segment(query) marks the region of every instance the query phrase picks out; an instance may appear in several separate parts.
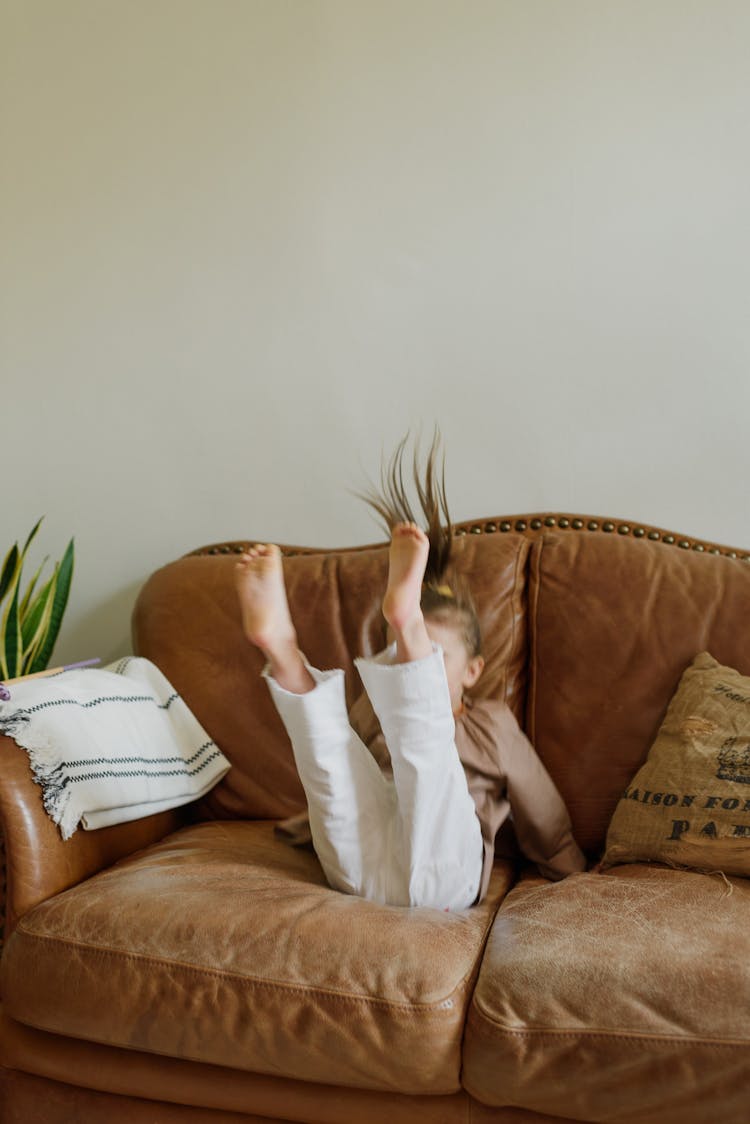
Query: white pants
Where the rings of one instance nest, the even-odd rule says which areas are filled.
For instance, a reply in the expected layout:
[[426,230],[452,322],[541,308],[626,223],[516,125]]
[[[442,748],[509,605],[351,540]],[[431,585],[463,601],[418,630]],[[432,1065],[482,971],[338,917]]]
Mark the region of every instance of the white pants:
[[483,849],[480,825],[455,744],[455,727],[441,649],[436,648],[429,657],[409,663],[394,663],[394,646],[374,658],[355,661],[379,721],[392,759],[393,777],[386,777],[347,720],[343,671],[310,671],[316,685],[312,691],[298,696],[285,690],[265,672],[275,704],[290,737],[297,767],[307,797],[313,845],[332,888],[391,905],[424,906],[455,910],[469,907],[476,900],[481,876]]

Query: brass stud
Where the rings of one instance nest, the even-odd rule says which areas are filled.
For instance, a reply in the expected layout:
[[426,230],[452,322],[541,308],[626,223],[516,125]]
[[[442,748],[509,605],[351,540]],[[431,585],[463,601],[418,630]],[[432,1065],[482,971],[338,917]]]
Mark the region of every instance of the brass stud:
[[518,531],[524,531],[527,529],[527,525],[526,521],[522,520],[517,520],[514,528]]
[[611,522],[605,522],[602,526],[603,531],[607,533],[611,533],[615,529],[615,525]]
[[556,520],[554,516],[549,516],[545,518],[544,522],[547,527],[554,527],[556,524]]
[[741,559],[742,561],[746,562],[750,562],[750,555],[743,555]]
[[590,520],[587,525],[589,530],[594,531],[598,530],[599,526],[598,521],[594,520]]
[[668,544],[674,544],[675,540],[674,536],[670,534],[671,535],[665,535],[663,539],[664,542]]
[[630,533],[630,529],[629,525],[625,524],[620,524],[618,528],[618,533],[621,535],[626,535]]
[[501,532],[508,532],[512,529],[512,525],[510,521],[505,520],[501,522],[500,527]]
[[486,533],[493,533],[497,531],[497,523],[493,522],[486,523],[484,528]]
[[734,551],[728,551],[727,554],[728,557],[735,559],[737,558],[737,553]]
[[641,527],[636,527],[633,532],[634,536],[637,538],[641,538],[645,536],[645,529]]
[[533,530],[539,530],[542,526],[542,521],[539,519],[535,519],[531,521],[530,526]]
[[695,543],[693,546],[693,550],[697,552],[704,552],[705,548],[703,544],[699,543]]
[[572,525],[573,529],[579,530],[583,528],[584,524],[582,520],[577,518],[573,520]]
[[471,534],[478,535],[482,535],[482,530],[481,526],[477,525],[473,525],[471,528]]
[[570,524],[570,520],[565,517],[559,518],[559,526],[562,528],[568,528]]
[[711,549],[710,547],[709,553],[716,556],[720,556],[722,554],[721,553],[720,549],[716,547],[712,547]]
[[216,547],[214,547],[209,549],[208,553],[211,555],[216,555],[219,553],[219,549]]
[[648,533],[649,540],[654,541],[658,541],[661,537],[658,531],[653,530]]
[[466,532],[465,528],[461,527],[456,529],[455,534],[456,537],[460,537],[465,536],[467,532]]
[[234,548],[234,553],[239,554],[244,554],[247,548],[243,545],[237,544]]
[[682,539],[684,540],[680,540],[678,544],[681,549],[690,549],[690,544],[689,540]]

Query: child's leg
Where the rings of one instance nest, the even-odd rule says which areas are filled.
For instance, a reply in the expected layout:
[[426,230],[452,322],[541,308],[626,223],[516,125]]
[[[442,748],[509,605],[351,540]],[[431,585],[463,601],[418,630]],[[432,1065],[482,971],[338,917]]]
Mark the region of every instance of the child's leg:
[[379,719],[391,757],[395,788],[397,793],[400,829],[398,834],[410,904],[455,909],[468,908],[474,901],[479,890],[483,853],[480,825],[455,744],[455,729],[441,652],[434,650],[428,657],[408,664],[388,663],[388,651],[376,660],[357,661],[358,669]]
[[405,904],[400,870],[392,871],[389,853],[395,807],[394,792],[369,751],[349,725],[344,692],[343,671],[322,672],[309,668],[316,686],[303,696],[287,692],[266,672],[271,694],[290,738],[297,767],[307,799],[313,844],[330,886],[375,901]]
[[420,609],[421,586],[428,546],[425,534],[410,524],[394,528],[388,583],[383,610],[396,638],[395,648],[375,659],[356,662],[380,722],[391,756],[399,809],[400,839],[411,904],[457,909],[471,906],[479,889],[483,850],[480,825],[455,744],[455,728],[442,654],[433,648]]
[[283,689],[299,695],[313,690],[315,681],[308,671],[298,647],[296,631],[290,615],[284,582],[281,553],[277,545],[259,544],[246,552],[237,564],[235,578],[242,613],[245,635],[249,641],[260,649],[266,658],[272,675]]
[[380,901],[393,900],[393,895],[404,897],[404,887],[393,885],[388,852],[394,813],[393,791],[369,752],[350,727],[345,703],[343,671],[320,672],[308,667],[300,653],[288,606],[279,549],[271,545],[253,548],[237,565],[237,583],[246,635],[265,655],[269,663],[265,673],[273,698],[291,741],[296,763],[307,798],[313,844],[329,883],[338,889]]

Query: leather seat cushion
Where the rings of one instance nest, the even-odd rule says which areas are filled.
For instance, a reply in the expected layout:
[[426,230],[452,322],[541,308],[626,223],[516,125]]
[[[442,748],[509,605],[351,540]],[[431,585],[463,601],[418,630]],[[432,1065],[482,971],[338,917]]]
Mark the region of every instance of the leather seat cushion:
[[275,839],[271,822],[209,822],[184,829],[25,914],[8,942],[2,966],[2,989],[7,1012],[22,1023],[62,1035],[300,1080],[409,1093],[450,1093],[459,1088],[461,1034],[486,932],[511,879],[511,865],[498,862],[487,898],[480,906],[458,913],[381,906],[329,889],[313,852],[296,850]]
[[750,1074],[750,994],[748,909],[750,905],[750,881],[655,866],[626,865],[602,874],[579,874],[552,885],[535,876],[527,878],[506,897],[493,927],[470,1011],[464,1057],[464,1086],[485,1104],[512,1105],[571,1116],[576,1119],[644,1124],[713,1124],[720,1103],[722,1124],[747,1120],[746,1096]]

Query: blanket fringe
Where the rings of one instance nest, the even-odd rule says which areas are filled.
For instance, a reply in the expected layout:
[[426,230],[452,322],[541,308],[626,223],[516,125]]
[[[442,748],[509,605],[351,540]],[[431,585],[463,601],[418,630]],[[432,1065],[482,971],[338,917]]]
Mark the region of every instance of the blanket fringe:
[[11,738],[15,740],[20,734],[24,727],[30,721],[29,716],[21,712],[12,712],[8,714],[0,714],[0,734]]
[[18,746],[24,749],[28,754],[34,782],[41,787],[44,809],[60,829],[64,841],[74,833],[80,819],[71,802],[71,792],[61,759],[50,739],[43,735],[32,736],[29,718],[26,714],[17,712],[0,716],[0,732],[13,738]]

